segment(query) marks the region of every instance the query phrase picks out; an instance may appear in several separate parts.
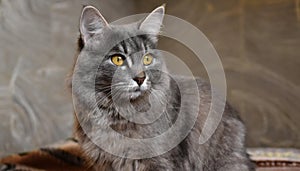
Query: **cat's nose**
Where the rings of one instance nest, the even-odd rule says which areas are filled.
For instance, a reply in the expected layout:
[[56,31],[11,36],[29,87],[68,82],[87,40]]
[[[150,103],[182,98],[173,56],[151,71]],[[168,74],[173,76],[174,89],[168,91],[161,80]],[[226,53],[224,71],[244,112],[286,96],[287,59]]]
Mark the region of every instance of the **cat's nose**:
[[140,87],[143,83],[146,77],[145,76],[145,72],[143,71],[141,72],[133,78],[134,82],[135,80]]

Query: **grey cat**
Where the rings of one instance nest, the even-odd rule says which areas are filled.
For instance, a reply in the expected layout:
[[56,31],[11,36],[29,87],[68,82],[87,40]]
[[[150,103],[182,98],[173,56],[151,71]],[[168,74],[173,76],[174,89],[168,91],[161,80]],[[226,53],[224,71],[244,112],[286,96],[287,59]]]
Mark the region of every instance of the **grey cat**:
[[[114,170],[118,171],[133,170],[149,171],[168,170],[230,171],[253,170],[252,164],[247,155],[244,147],[245,129],[235,110],[227,104],[220,123],[210,139],[205,144],[199,144],[199,137],[209,111],[211,102],[211,94],[210,85],[198,78],[194,79],[186,77],[173,76],[169,74],[163,58],[156,48],[159,34],[164,14],[164,6],[160,6],[147,16],[143,21],[126,25],[112,25],[108,24],[98,10],[91,6],[86,6],[82,12],[80,23],[79,54],[72,76],[72,89],[75,108],[75,134],[89,162],[91,170]],[[173,124],[179,119],[181,114],[185,116],[178,121],[182,124],[173,137],[183,139],[175,146],[161,153],[173,140],[158,140],[146,145],[142,143],[133,144],[123,143],[124,137],[135,139],[150,139],[159,135],[172,128]],[[197,111],[197,117],[195,123],[191,123],[193,111]],[[147,155],[152,154],[158,154],[145,158],[139,156],[133,157],[137,154]],[[192,126],[187,135],[183,130]],[[197,89],[196,95],[193,86],[194,81]],[[108,153],[113,150],[114,154]]]

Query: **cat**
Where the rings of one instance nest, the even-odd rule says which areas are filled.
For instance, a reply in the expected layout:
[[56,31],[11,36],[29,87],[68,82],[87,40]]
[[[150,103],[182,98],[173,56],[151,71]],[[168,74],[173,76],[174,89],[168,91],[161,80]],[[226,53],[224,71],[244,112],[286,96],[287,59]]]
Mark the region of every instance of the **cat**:
[[[144,20],[126,25],[115,25],[109,24],[94,6],[85,6],[82,11],[80,22],[79,54],[74,69],[70,86],[72,90],[75,112],[75,134],[90,166],[90,170],[113,170],[120,171],[131,170],[150,171],[169,170],[230,171],[249,171],[254,169],[244,147],[245,128],[237,113],[230,105],[226,104],[222,118],[216,130],[208,141],[203,144],[199,144],[199,137],[210,108],[211,98],[210,85],[200,78],[192,78],[181,76],[171,76],[167,69],[163,56],[157,50],[158,36],[161,28],[164,15],[165,7],[161,6],[152,11]],[[154,142],[152,147],[135,145],[122,147],[122,135],[130,139],[144,139],[156,137],[170,129],[179,118],[179,114],[184,114],[183,128],[193,125],[186,137],[183,130],[179,129],[175,136],[184,136],[183,140],[168,151],[159,153],[159,150],[171,143],[170,141]],[[189,122],[191,112],[198,110],[195,124]],[[160,154],[145,158],[139,157],[129,157],[141,153],[145,155],[155,153]],[[195,95],[192,86],[194,80],[199,91]],[[194,101],[195,97],[201,99],[199,104]],[[113,150],[115,154],[108,152]]]

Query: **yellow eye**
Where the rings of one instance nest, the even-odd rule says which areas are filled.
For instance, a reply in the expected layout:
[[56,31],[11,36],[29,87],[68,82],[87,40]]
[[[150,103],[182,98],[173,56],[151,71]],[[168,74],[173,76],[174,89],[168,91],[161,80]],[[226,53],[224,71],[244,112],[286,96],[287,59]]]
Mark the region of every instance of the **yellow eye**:
[[117,55],[116,56],[112,56],[111,60],[115,65],[119,66],[123,65],[124,61],[122,57]]
[[153,59],[153,57],[149,54],[148,54],[144,56],[143,60],[143,64],[146,65],[150,65],[152,63]]

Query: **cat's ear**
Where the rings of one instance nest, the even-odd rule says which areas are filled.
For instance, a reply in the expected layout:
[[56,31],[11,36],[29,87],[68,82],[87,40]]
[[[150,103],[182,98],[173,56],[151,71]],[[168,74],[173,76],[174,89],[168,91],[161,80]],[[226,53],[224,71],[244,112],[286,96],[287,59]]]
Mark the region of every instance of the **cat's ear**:
[[105,27],[109,25],[108,24],[107,22],[101,14],[95,7],[91,6],[87,6],[83,8],[80,20],[80,32],[84,43],[91,37]]
[[158,35],[160,31],[162,24],[165,11],[165,5],[161,5],[163,6],[160,6],[151,12],[141,23],[139,27],[139,29],[143,30],[149,33],[150,34]]

